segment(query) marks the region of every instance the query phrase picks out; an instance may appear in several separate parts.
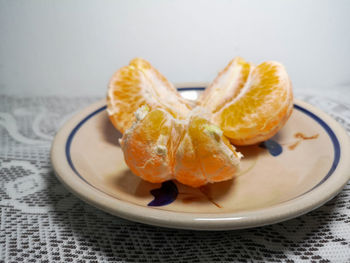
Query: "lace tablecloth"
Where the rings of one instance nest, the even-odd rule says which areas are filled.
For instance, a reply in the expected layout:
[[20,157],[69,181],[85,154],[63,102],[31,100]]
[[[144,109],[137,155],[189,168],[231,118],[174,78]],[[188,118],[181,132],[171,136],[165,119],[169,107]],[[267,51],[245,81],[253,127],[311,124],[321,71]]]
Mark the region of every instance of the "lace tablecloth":
[[[59,127],[76,111],[99,99],[89,97],[81,98],[47,97],[25,98],[10,97],[2,95],[0,99],[0,262],[190,262],[311,262],[350,262],[350,184],[335,198],[320,208],[298,218],[277,224],[253,229],[233,231],[209,232],[178,230],[154,227],[128,221],[113,216],[92,207],[71,194],[55,177],[50,162],[49,154],[52,140]],[[298,97],[322,109],[330,114],[350,133],[350,106],[327,98],[299,94]]]

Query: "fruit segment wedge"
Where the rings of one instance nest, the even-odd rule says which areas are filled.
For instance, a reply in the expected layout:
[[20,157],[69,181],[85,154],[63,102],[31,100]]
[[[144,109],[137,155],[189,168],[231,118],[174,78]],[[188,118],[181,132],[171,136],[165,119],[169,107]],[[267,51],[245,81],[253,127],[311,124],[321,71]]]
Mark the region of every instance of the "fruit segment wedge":
[[240,159],[242,156],[229,142],[223,135],[223,133],[220,128],[210,122],[209,120],[200,108],[196,108],[190,116],[186,129],[185,135],[180,143],[175,156],[174,176],[181,183],[195,187],[199,187],[208,183],[220,182],[232,179],[239,167]]
[[242,57],[237,57],[229,62],[229,64],[223,69],[209,86],[202,94],[198,100],[201,105],[207,108],[210,112],[214,113],[218,111],[226,104],[236,97],[240,92],[244,86],[247,81],[249,75],[254,66],[253,64],[246,62]]
[[255,144],[268,139],[275,135],[288,119],[293,109],[293,101],[292,86],[290,80],[286,71],[280,63],[272,61],[265,62],[255,67],[250,64],[245,62],[240,58],[236,58],[223,70],[199,99],[199,104],[210,109],[212,112],[211,121],[220,127],[232,143],[236,145],[246,145]]
[[122,68],[113,75],[109,83],[107,97],[107,109],[110,119],[113,124],[120,132],[124,133],[126,129],[130,128],[135,119],[134,113],[140,106],[147,105],[150,109],[159,108],[166,110],[173,116],[180,119],[185,119],[191,109],[190,103],[180,96],[174,86],[157,70],[148,62],[140,58],[136,58],[131,61],[129,65]]
[[133,173],[145,180],[154,183],[160,183],[172,179],[171,155],[169,153],[170,145],[176,142],[171,137],[175,119],[167,112],[161,109],[157,109],[150,112],[149,111],[148,107],[144,106],[136,111],[136,120],[132,127],[125,132],[120,142],[124,155],[125,161]]

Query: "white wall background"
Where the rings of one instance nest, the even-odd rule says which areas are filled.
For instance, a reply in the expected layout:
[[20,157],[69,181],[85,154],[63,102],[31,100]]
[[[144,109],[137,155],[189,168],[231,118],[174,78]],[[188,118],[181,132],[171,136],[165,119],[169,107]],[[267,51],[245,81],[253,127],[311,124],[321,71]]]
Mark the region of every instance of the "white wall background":
[[0,94],[21,95],[91,95],[104,96],[106,92],[106,85],[112,73],[135,57],[140,56],[148,60],[173,82],[211,81],[220,69],[233,57],[238,55],[256,64],[266,60],[277,60],[285,65],[293,82],[295,90],[305,92],[311,91],[326,94],[337,90],[338,97],[344,100],[350,99],[350,1],[258,1],[227,1],[149,0],[133,0],[129,1],[57,0],[8,1],[0,0]]

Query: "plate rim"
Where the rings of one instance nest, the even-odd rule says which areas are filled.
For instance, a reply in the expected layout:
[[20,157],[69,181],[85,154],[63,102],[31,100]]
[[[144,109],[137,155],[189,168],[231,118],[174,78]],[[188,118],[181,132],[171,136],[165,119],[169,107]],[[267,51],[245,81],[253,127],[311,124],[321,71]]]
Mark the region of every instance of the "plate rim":
[[[66,157],[66,142],[71,132],[85,117],[106,104],[106,100],[103,99],[95,103],[91,104],[78,112],[59,129],[53,141],[51,148],[51,161],[56,177],[74,194],[86,202],[106,212],[129,220],[152,225],[165,227],[196,230],[230,230],[255,227],[277,223],[286,220],[297,217],[321,206],[340,192],[346,184],[350,178],[350,163],[345,162],[350,156],[350,138],[340,124],[336,122],[333,118],[319,109],[301,100],[295,99],[294,103],[306,109],[324,121],[331,129],[339,141],[341,150],[339,162],[337,167],[328,179],[320,185],[293,199],[273,206],[250,211],[231,213],[196,213],[169,211],[152,207],[145,207],[125,201],[117,199],[91,186],[88,182],[77,176],[71,167]],[[176,85],[181,90],[197,90],[206,86],[201,83],[189,83]]]

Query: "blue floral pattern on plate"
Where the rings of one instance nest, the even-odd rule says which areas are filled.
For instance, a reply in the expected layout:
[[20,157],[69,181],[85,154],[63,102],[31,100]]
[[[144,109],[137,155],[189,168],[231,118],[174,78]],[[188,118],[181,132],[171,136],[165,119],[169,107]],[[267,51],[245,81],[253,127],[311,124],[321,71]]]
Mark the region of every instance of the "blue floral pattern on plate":
[[173,181],[167,181],[162,183],[161,187],[156,189],[151,190],[150,193],[154,196],[154,200],[153,200],[147,205],[150,206],[162,206],[167,205],[175,201],[178,195],[178,189],[176,185]]

